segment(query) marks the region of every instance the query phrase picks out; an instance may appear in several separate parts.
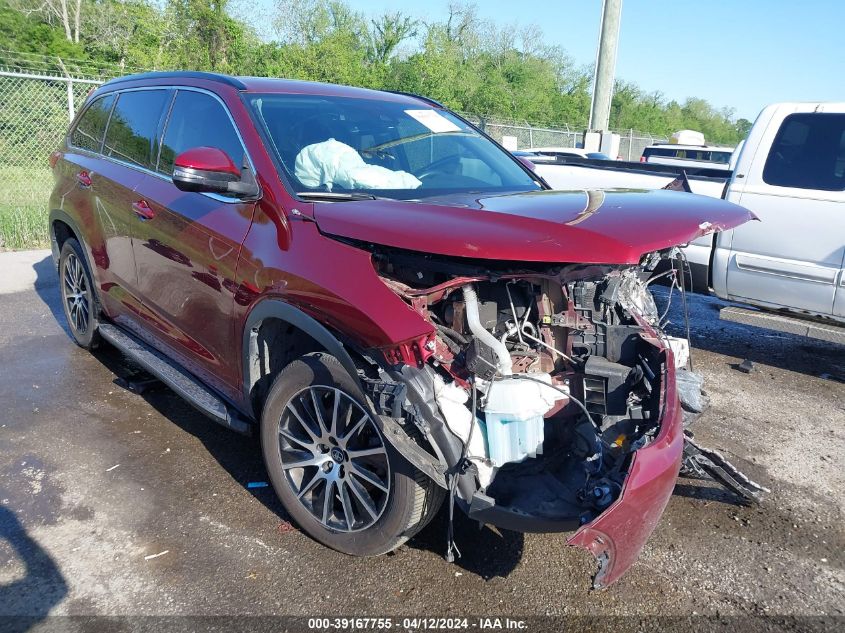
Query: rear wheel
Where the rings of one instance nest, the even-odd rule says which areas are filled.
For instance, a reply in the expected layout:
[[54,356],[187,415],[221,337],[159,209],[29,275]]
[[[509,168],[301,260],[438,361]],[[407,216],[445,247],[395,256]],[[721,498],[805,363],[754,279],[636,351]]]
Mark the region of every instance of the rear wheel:
[[422,528],[433,516],[443,497],[441,490],[408,462],[384,439],[356,383],[336,359],[328,354],[310,354],[295,361],[283,370],[273,384],[264,408],[261,424],[262,449],[269,475],[278,496],[291,516],[304,531],[323,544],[351,555],[377,555],[393,550]]
[[72,338],[80,346],[86,349],[94,349],[98,344],[100,339],[97,331],[99,307],[97,302],[91,275],[82,249],[78,241],[70,237],[63,244],[60,255],[59,266],[60,284],[63,308]]

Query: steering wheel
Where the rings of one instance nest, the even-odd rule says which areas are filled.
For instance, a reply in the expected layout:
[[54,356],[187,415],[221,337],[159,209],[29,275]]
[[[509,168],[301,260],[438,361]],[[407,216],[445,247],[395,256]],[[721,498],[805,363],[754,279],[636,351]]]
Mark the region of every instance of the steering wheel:
[[434,175],[439,175],[453,166],[458,166],[461,158],[457,155],[452,155],[437,160],[422,168],[418,171],[412,174],[421,180]]

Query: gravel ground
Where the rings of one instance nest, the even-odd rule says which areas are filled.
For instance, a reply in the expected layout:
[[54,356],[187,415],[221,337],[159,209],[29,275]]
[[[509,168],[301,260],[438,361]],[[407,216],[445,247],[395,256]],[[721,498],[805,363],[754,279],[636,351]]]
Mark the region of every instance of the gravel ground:
[[[843,615],[845,596],[843,513],[845,475],[845,348],[718,321],[718,299],[691,297],[695,369],[704,375],[712,406],[693,426],[700,443],[720,450],[771,492],[760,507],[745,507],[717,486],[681,478],[664,516],[635,566],[615,585],[604,591],[589,590],[595,564],[586,552],[565,546],[563,535],[526,535],[482,529],[460,517],[455,528],[462,556],[454,566],[443,561],[445,522],[443,513],[417,537],[391,555],[360,560],[328,550],[291,527],[270,488],[247,489],[248,482],[267,481],[255,440],[237,436],[207,421],[164,388],[138,396],[114,384],[128,369],[120,355],[107,348],[93,355],[73,346],[63,328],[54,274],[47,260],[36,264],[37,288],[0,296],[0,398],[5,414],[0,421],[0,615],[411,615],[638,615]],[[747,375],[734,367],[746,358],[756,367]],[[679,329],[681,318],[674,301],[671,329]]]

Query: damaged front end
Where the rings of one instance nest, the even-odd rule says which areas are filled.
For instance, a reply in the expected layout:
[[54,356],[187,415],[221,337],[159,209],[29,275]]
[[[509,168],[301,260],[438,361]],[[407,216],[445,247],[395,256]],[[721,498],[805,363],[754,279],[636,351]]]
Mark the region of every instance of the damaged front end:
[[639,265],[506,265],[450,259],[369,245],[380,278],[429,326],[427,336],[385,350],[377,373],[366,379],[370,397],[393,438],[421,437],[400,452],[452,493],[452,501],[477,521],[520,532],[576,532],[567,542],[590,550],[601,564],[594,585],[601,588],[616,580],[632,565],[661,515],[677,479],[684,444],[683,417],[675,384],[676,359],[686,363],[687,341],[666,336],[658,327],[659,315],[645,282],[661,258],[673,250],[644,256]]

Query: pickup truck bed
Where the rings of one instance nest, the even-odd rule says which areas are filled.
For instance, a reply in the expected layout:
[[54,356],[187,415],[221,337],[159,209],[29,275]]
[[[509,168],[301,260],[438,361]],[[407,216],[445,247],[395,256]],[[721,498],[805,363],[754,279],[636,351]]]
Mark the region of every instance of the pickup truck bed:
[[621,161],[598,160],[576,157],[533,157],[529,158],[536,166],[536,171],[554,189],[630,188],[635,189],[661,189],[684,174],[687,176],[692,193],[718,198],[722,197],[732,173],[729,169],[694,167],[688,168],[668,165]]

